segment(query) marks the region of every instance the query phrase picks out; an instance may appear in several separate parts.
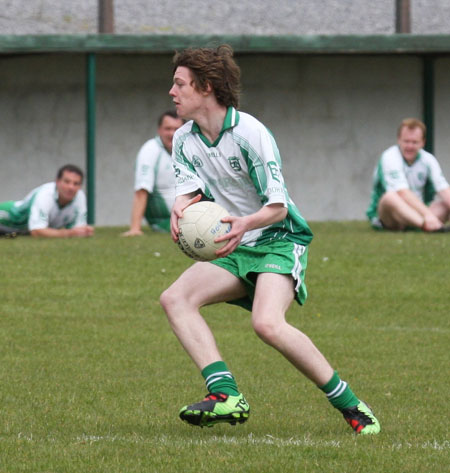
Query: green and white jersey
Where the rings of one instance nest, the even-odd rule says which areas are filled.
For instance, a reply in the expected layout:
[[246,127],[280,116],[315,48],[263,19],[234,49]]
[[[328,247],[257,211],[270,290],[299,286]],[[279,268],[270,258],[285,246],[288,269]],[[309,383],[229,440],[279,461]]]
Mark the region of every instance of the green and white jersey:
[[248,231],[242,239],[241,245],[253,246],[275,240],[285,240],[304,245],[308,245],[312,238],[312,232],[289,196],[283,179],[280,155],[273,136],[262,123],[250,115],[229,107],[220,135],[214,143],[209,142],[195,122],[189,121],[175,132],[172,158],[173,158],[176,176],[176,195],[183,195],[201,189],[204,194],[225,208],[233,216],[243,216],[253,214],[265,205],[281,203],[288,208],[288,215],[283,221],[261,228]]
[[150,225],[161,223],[161,219],[169,219],[171,210],[175,199],[175,180],[173,167],[171,157],[163,145],[159,136],[146,142],[141,148],[136,158],[134,191],[143,189],[149,193],[145,215]]
[[423,202],[428,204],[434,199],[436,192],[440,192],[449,186],[444,176],[437,159],[431,154],[421,148],[415,160],[411,165],[404,159],[398,146],[394,145],[383,152],[374,172],[373,179],[373,187],[370,204],[366,215],[371,219],[377,217],[377,209],[378,203],[382,195],[388,191],[398,191],[402,189],[409,189]]
[[86,199],[84,192],[80,189],[73,200],[63,207],[60,207],[58,200],[58,193],[55,182],[51,182],[42,185],[31,191],[22,201],[11,202],[7,210],[0,211],[0,220],[3,225],[10,227],[29,231],[46,228],[70,228],[86,225],[87,214]]

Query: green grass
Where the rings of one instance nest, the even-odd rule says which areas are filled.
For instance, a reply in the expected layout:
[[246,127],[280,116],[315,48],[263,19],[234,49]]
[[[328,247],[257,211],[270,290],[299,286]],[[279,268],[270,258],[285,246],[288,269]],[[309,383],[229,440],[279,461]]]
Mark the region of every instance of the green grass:
[[119,239],[120,228],[99,228],[93,239],[39,240],[26,237],[0,240],[0,472],[128,473],[137,472],[396,472],[449,472],[450,450],[448,411],[449,287],[449,236],[417,233],[381,233],[372,231],[365,222],[330,223],[311,223],[315,238],[311,246],[307,276],[309,299],[304,307],[292,306],[287,319],[310,336],[356,393],[372,405],[382,424],[382,433],[375,438],[355,437],[338,412],[329,406],[321,392],[293,369],[277,352],[263,344],[252,331],[248,312],[233,306],[222,304],[203,310],[226,360],[252,407],[250,420],[241,426],[218,425],[211,429],[196,429],[181,422],[176,415],[183,404],[199,400],[205,392],[202,378],[173,335],[158,302],[159,295],[190,263],[166,235],[148,233],[142,238]]

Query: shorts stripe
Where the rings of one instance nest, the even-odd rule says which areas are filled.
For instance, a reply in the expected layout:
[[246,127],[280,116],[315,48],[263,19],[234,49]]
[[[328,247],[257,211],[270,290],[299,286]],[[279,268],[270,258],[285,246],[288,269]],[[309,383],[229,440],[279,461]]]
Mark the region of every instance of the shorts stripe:
[[295,244],[294,245],[294,249],[293,254],[294,252],[295,263],[293,268],[291,274],[296,282],[295,292],[296,291],[297,293],[302,282],[301,275],[302,269],[303,269],[302,265],[300,261],[300,258],[303,254],[305,250],[305,247],[301,245]]

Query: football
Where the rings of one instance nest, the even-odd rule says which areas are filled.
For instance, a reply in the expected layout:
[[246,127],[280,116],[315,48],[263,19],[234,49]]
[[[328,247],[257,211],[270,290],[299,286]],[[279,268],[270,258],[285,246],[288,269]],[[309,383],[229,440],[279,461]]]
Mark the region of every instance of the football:
[[229,215],[227,211],[217,203],[209,201],[201,201],[187,207],[183,212],[183,217],[179,219],[178,223],[179,229],[178,240],[178,244],[181,250],[189,257],[198,261],[210,261],[217,258],[215,252],[226,244],[227,242],[214,243],[214,239],[229,232],[231,228],[230,223],[222,223],[221,219]]

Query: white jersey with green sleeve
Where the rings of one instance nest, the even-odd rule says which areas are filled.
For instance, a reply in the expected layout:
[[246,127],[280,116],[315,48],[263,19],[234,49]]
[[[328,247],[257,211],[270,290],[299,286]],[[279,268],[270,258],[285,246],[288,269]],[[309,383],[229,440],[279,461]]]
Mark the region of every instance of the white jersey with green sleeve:
[[379,200],[384,193],[388,191],[398,191],[404,189],[409,189],[424,203],[429,204],[434,198],[436,193],[441,191],[450,186],[449,185],[436,158],[430,153],[422,149],[419,152],[414,162],[410,164],[404,159],[398,146],[394,145],[383,152],[377,166],[374,171],[372,196],[367,214],[370,219],[377,217],[377,208]]
[[163,145],[159,136],[147,141],[141,148],[136,159],[134,191],[145,189],[149,194],[147,204],[147,209],[146,216],[148,220],[165,218],[166,219],[170,217],[170,212],[175,199],[175,183],[174,172],[171,157]]
[[70,228],[86,225],[87,214],[86,199],[84,192],[80,189],[73,200],[62,208],[58,202],[58,193],[55,181],[41,185],[30,192],[23,200],[14,202],[9,210],[8,225],[12,227],[25,228],[29,231],[46,228]]
[[242,240],[241,245],[253,246],[275,240],[286,240],[306,246],[312,240],[312,232],[288,194],[282,174],[280,155],[273,136],[262,123],[250,115],[229,106],[221,132],[214,144],[209,142],[195,122],[189,121],[176,131],[172,156],[174,163],[176,179],[176,196],[187,194],[201,189],[204,194],[225,208],[233,216],[243,216],[255,213],[265,205],[280,203],[289,209],[285,219],[272,225],[246,232]]

